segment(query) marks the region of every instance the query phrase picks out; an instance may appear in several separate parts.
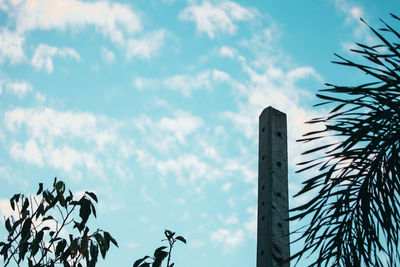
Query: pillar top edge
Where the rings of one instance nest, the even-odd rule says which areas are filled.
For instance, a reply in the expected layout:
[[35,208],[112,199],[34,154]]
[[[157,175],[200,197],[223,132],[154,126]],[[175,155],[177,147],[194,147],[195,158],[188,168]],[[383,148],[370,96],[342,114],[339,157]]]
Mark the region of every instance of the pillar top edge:
[[259,116],[260,118],[263,117],[269,113],[271,114],[272,113],[276,113],[280,115],[281,116],[285,116],[286,118],[286,113],[283,112],[278,110],[271,106],[266,107],[264,110],[263,110]]

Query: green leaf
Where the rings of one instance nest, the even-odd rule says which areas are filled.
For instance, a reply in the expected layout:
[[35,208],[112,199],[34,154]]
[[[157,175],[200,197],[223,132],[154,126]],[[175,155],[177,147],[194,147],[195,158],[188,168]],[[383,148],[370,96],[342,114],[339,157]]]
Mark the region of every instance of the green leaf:
[[95,266],[96,261],[97,263],[98,257],[98,247],[99,246],[95,245],[91,240],[90,245],[91,243],[90,248],[90,255],[92,259],[91,262],[92,266]]
[[60,203],[62,207],[66,207],[66,202],[62,191],[58,190],[57,191],[57,198]]
[[98,202],[98,200],[96,194],[92,192],[86,191],[85,193],[89,195],[97,204]]
[[29,206],[29,202],[28,198],[25,198],[21,211],[21,213],[23,213],[27,210]]
[[152,265],[154,267],[160,267],[164,259],[168,256],[168,252],[165,252],[164,249],[168,247],[165,246],[160,246],[162,247],[157,248],[154,253],[154,261]]
[[30,236],[31,227],[32,221],[31,223],[31,218],[27,218],[24,222],[21,232],[21,238],[27,240]]
[[186,244],[186,242],[187,242],[185,238],[181,236],[177,236],[175,239],[180,241]]
[[54,220],[53,216],[50,215],[45,217],[41,220],[43,221],[50,220]]
[[18,263],[19,263],[24,260],[25,255],[28,250],[29,243],[28,242],[24,242],[19,244],[19,251],[18,255],[19,255]]
[[42,202],[38,207],[36,211],[36,219],[37,219],[42,215],[44,215],[44,206]]
[[168,240],[170,240],[175,234],[176,233],[169,230],[165,230],[164,233]]
[[31,245],[31,256],[35,256],[39,249],[40,242],[42,242],[44,234],[43,229],[36,234],[34,239]]
[[90,202],[90,204],[91,210],[95,218],[96,216],[97,218],[96,211],[95,207],[92,202]]
[[10,221],[10,218],[7,218],[5,222],[5,226],[7,230],[10,234],[12,233],[12,229]]
[[133,267],[139,267],[141,266],[139,265],[147,259],[151,257],[150,256],[146,256],[142,258],[135,261],[133,265]]
[[15,202],[18,202],[21,195],[19,194],[14,194],[14,196],[10,199],[10,203],[12,210],[16,211],[15,210]]
[[99,246],[102,257],[104,259],[106,255],[106,253],[108,249],[105,241],[103,236],[99,233],[95,233],[97,234],[94,234],[94,236]]
[[110,240],[117,248],[118,246],[118,244],[116,240],[111,236],[109,232],[104,231],[104,239],[107,240],[105,241],[109,243]]
[[60,181],[59,181],[55,184],[54,188],[55,186],[55,188],[58,192],[62,192],[62,194],[65,190],[65,186],[64,182]]
[[43,183],[39,183],[39,188],[36,194],[37,195],[41,194],[43,190]]
[[79,202],[80,206],[79,216],[80,216],[82,220],[81,224],[83,227],[86,223],[91,213],[91,206],[90,208],[91,203],[87,198],[83,197],[82,197]]

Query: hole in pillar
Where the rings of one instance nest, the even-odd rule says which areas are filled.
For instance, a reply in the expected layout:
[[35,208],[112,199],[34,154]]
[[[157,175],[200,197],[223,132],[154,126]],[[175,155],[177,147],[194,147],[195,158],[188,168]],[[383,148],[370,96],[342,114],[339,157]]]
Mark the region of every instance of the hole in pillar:
[[277,197],[281,197],[281,193],[279,192],[277,192],[276,195]]
[[262,206],[266,205],[265,204],[265,202],[262,202]]
[[261,255],[264,255],[264,250],[262,250],[261,253]]
[[265,218],[265,216],[261,216],[263,217],[260,219],[264,220]]
[[262,186],[262,190],[265,190],[265,186]]
[[277,166],[280,168],[282,164],[280,163],[282,162],[277,162]]
[[264,154],[261,159],[264,160],[265,158]]
[[265,131],[265,127],[263,127],[262,130],[263,133]]
[[282,137],[282,133],[279,131],[278,130],[277,135],[278,137]]
[[280,223],[278,223],[278,227],[281,228],[282,228],[282,224]]

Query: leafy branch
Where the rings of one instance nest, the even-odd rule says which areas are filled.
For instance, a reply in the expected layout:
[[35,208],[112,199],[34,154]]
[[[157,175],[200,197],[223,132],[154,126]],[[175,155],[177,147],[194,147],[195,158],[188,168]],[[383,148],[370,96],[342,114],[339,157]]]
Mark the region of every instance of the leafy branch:
[[[170,230],[165,230],[164,233],[166,237],[166,239],[161,240],[163,241],[167,241],[169,246],[170,247],[164,246],[162,246],[158,248],[154,251],[154,255],[153,257],[149,256],[146,256],[142,258],[135,261],[133,265],[133,267],[150,267],[150,263],[152,267],[161,267],[161,266],[163,262],[167,257],[167,263],[166,267],[173,267],[175,263],[170,263],[171,260],[172,250],[176,242],[179,241],[186,244],[186,240],[183,236],[179,236],[173,237],[175,236],[175,232],[171,232]],[[168,248],[168,252],[164,250]]]
[[[91,233],[87,224],[90,215],[96,216],[96,210],[94,204],[98,201],[95,193],[87,192],[78,200],[74,199],[72,192],[66,189],[64,182],[58,181],[55,177],[52,189],[43,190],[43,184],[39,183],[39,188],[35,196],[26,196],[22,194],[15,194],[10,200],[10,205],[15,214],[5,218],[5,226],[8,233],[7,241],[0,242],[0,254],[3,258],[4,266],[8,266],[12,260],[19,266],[26,259],[29,267],[38,266],[53,266],[58,263],[67,266],[82,266],[80,260],[85,260],[87,266],[95,266],[99,252],[104,260],[111,243],[118,247],[116,240],[107,232],[99,229]],[[67,233],[73,230],[77,231],[77,236],[70,234],[66,237]],[[79,219],[77,220],[73,217],[74,213],[79,211]]]
[[[337,55],[339,60],[334,62],[363,72],[374,80],[357,86],[340,86],[327,84],[328,88],[323,90],[317,95],[323,102],[317,105],[333,105],[334,107],[327,116],[309,121],[310,124],[321,124],[325,126],[324,130],[307,133],[298,141],[306,142],[325,141],[323,145],[302,153],[306,155],[315,155],[314,159],[298,163],[303,168],[297,172],[313,169],[319,173],[303,182],[304,186],[296,195],[313,194],[313,190],[318,190],[317,195],[307,202],[292,209],[290,220],[306,219],[310,220],[298,241],[304,242],[303,248],[289,258],[299,260],[307,254],[318,252],[318,256],[311,266],[394,266],[400,262],[399,244],[400,214],[400,172],[400,33],[382,20],[384,27],[377,30],[366,24],[381,43],[374,46],[357,44],[358,48],[350,50],[367,60],[368,64],[358,63]],[[340,142],[329,142],[331,135],[339,138]],[[399,17],[391,14],[394,19],[400,21]]]

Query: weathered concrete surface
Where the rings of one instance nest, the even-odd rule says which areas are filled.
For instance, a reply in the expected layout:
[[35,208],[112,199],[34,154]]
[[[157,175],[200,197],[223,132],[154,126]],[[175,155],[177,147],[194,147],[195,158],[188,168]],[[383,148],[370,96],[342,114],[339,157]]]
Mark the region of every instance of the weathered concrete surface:
[[284,220],[288,218],[288,188],[287,131],[286,114],[283,113],[271,107],[267,107],[261,114],[259,118],[259,147],[258,180],[258,208],[257,241],[257,267],[270,267],[281,266],[290,267],[289,263],[282,264],[282,260],[288,258],[290,254],[289,233],[289,223]]

